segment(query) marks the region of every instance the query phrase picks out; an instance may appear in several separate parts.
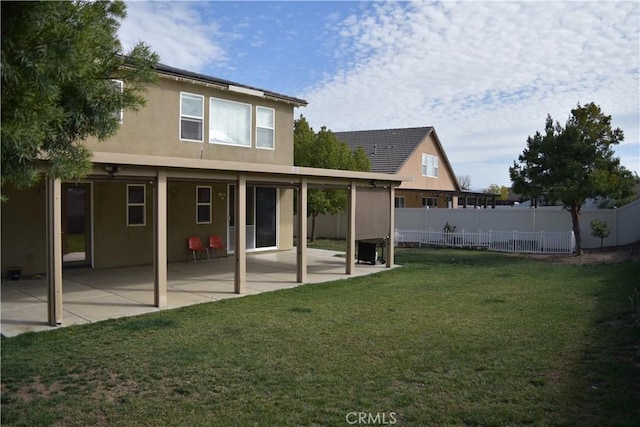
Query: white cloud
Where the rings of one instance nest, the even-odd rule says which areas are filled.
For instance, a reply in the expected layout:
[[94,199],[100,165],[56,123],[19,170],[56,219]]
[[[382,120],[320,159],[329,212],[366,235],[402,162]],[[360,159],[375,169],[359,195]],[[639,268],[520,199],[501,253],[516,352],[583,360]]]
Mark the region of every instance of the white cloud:
[[[467,2],[461,3],[389,2],[374,5],[365,15],[351,15],[334,26],[340,40],[336,60],[345,65],[343,69],[306,90],[303,96],[310,104],[302,112],[316,128],[325,125],[336,131],[434,125],[457,175],[471,175],[473,186],[509,185],[508,168],[524,148],[528,136],[543,128],[547,113],[563,124],[577,103],[596,102],[625,131],[626,143],[640,146],[640,99],[639,4],[635,2]],[[622,156],[623,165],[640,172],[636,156]]]
[[163,63],[192,71],[202,71],[208,66],[214,64],[218,66],[226,64],[229,60],[228,55],[220,43],[214,41],[220,33],[218,25],[213,21],[207,22],[205,15],[200,14],[196,8],[197,3],[170,2],[127,2],[127,16],[121,25],[119,36],[125,50],[129,49],[140,41],[144,41],[151,46],[153,50],[159,54]]

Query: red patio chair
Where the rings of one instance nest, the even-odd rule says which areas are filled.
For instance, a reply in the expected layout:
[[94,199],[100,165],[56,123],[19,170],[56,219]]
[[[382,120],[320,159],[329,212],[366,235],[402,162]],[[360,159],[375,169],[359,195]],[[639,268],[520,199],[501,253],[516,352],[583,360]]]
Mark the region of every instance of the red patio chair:
[[196,263],[196,252],[202,251],[206,252],[207,256],[207,260],[209,257],[209,248],[203,245],[199,236],[192,236],[188,238],[188,246],[190,251],[192,252],[194,260],[194,263]]
[[211,235],[209,238],[209,246],[213,251],[213,255],[215,260],[215,255],[217,250],[224,252],[225,256],[226,260],[227,259],[227,255],[226,246],[222,243],[221,236],[217,235]]

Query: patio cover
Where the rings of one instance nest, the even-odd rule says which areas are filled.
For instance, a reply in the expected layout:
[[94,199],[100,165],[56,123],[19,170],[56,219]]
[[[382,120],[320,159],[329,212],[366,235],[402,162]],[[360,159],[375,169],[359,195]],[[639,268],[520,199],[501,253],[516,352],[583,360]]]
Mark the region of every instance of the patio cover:
[[[265,185],[298,189],[297,211],[307,212],[307,191],[309,187],[340,187],[348,189],[348,223],[345,274],[353,274],[355,260],[356,196],[358,187],[376,188],[388,193],[389,226],[386,252],[386,268],[394,265],[394,188],[413,178],[387,174],[266,164],[252,164],[225,161],[99,152],[94,152],[93,158],[94,168],[89,178],[95,180],[106,179],[145,180],[154,184],[154,306],[167,307],[167,180],[217,180],[235,184],[235,208],[238,224],[246,224],[246,185]],[[62,324],[62,211],[61,207],[62,191],[61,180],[57,178],[47,178],[47,269],[48,291],[48,323],[53,326]],[[305,283],[307,274],[306,244],[307,238],[307,215],[297,215],[298,227],[296,266],[296,279],[298,283]],[[239,294],[246,293],[246,247],[237,244],[234,255],[235,264],[234,291]],[[235,242],[245,242],[245,227],[235,227]],[[107,173],[104,166],[118,166],[118,175],[114,178]]]

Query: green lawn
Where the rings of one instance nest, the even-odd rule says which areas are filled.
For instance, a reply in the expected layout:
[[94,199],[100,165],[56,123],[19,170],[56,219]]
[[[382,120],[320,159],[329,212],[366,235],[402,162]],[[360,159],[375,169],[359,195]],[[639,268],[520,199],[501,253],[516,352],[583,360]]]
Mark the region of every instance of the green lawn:
[[222,426],[351,425],[361,411],[380,423],[417,426],[434,425],[638,425],[640,421],[640,265],[636,263],[586,266],[556,264],[523,257],[476,251],[415,249],[399,249],[395,260],[404,267],[372,276],[321,284],[122,319],[2,340],[2,425],[218,425]]
[[78,234],[66,234],[65,239],[66,237],[66,253],[80,252],[84,252],[86,250],[85,239],[85,235],[83,232]]

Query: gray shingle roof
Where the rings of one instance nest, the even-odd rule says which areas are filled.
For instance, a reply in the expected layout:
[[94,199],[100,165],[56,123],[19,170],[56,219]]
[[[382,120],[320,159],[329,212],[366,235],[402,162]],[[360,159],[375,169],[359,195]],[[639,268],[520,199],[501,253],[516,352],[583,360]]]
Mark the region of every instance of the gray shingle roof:
[[408,128],[377,130],[372,130],[341,132],[334,133],[338,140],[347,144],[354,150],[362,146],[370,161],[371,165],[371,172],[375,172],[396,174],[404,164],[411,156],[421,143],[432,131],[434,127],[419,127],[417,128]]

